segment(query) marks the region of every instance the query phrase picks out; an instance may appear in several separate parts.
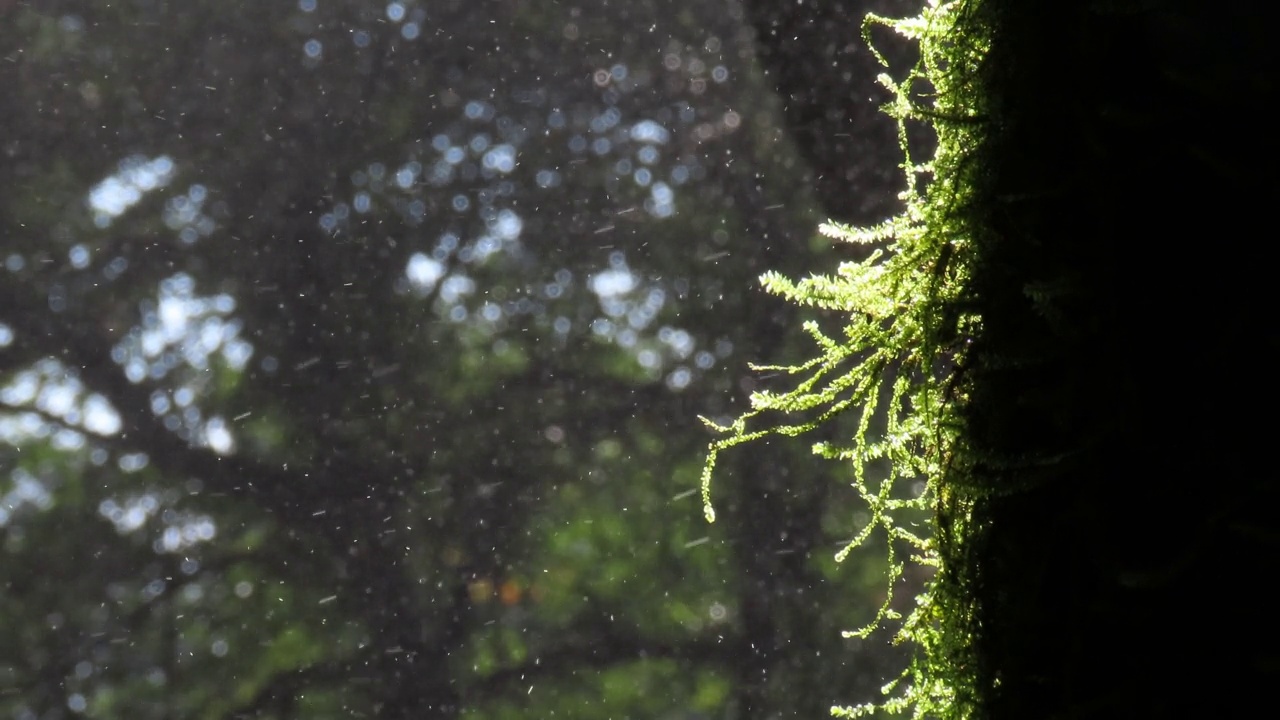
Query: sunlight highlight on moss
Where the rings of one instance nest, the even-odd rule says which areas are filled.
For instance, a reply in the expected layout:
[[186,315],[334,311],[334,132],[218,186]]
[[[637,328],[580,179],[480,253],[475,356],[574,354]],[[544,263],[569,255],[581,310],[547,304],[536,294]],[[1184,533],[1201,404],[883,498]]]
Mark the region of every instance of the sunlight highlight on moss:
[[[973,72],[985,49],[982,31],[958,22],[969,4],[960,0],[931,0],[917,17],[897,20],[868,15],[863,30],[882,25],[919,44],[922,59],[904,82],[895,82],[886,72],[878,79],[894,96],[883,110],[897,121],[907,189],[900,195],[906,206],[899,215],[867,229],[829,221],[818,229],[825,237],[873,247],[863,260],[842,263],[833,275],[817,275],[797,281],[769,271],[760,278],[765,290],[797,304],[847,314],[840,336],[831,336],[812,321],[803,326],[816,345],[816,356],[798,366],[753,368],[795,376],[795,385],[787,392],[753,392],[750,410],[725,427],[702,418],[720,437],[711,443],[702,477],[702,497],[707,521],[715,521],[710,485],[719,453],[768,436],[794,437],[815,430],[847,412],[857,413],[856,429],[846,444],[816,443],[814,453],[849,465],[856,490],[871,518],[835,557],[840,562],[881,529],[887,536],[888,569],[886,598],[871,623],[845,635],[862,639],[891,620],[897,625],[896,641],[914,644],[918,651],[900,677],[885,686],[883,702],[831,709],[834,716],[853,718],[883,712],[921,717],[963,717],[968,711],[956,700],[958,687],[968,682],[956,658],[963,654],[963,619],[948,616],[950,590],[940,581],[945,560],[934,539],[941,529],[957,533],[965,524],[964,516],[941,519],[937,512],[947,493],[941,482],[956,432],[961,391],[955,382],[968,343],[981,321],[962,307],[970,259],[970,235],[964,214],[972,191],[966,159],[979,140]],[[892,609],[894,588],[911,564],[937,573],[905,619]],[[935,156],[918,165],[908,151],[907,121],[928,123],[937,135]],[[894,520],[905,511],[926,511],[936,520],[923,532]],[[874,460],[888,464],[888,475],[874,483],[865,470]],[[923,481],[923,493],[902,492],[903,484]]]

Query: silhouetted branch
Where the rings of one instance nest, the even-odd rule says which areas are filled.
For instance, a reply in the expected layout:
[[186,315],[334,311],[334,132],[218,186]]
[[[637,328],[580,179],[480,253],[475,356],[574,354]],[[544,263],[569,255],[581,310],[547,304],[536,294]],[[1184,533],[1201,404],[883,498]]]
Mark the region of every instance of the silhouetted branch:
[[[336,454],[327,465],[303,470],[265,465],[239,455],[220,455],[208,448],[196,446],[169,430],[151,408],[151,388],[131,382],[111,359],[113,344],[97,331],[92,320],[69,308],[58,315],[18,311],[5,319],[20,335],[19,341],[59,360],[78,375],[87,388],[104,396],[122,419],[116,442],[147,452],[150,462],[170,476],[200,478],[208,491],[245,498],[291,527],[328,538],[330,525],[314,515],[311,505],[297,502],[299,488],[306,487],[310,496],[340,504],[349,502],[361,488],[346,482],[347,478],[368,476],[366,469],[346,465],[344,457]],[[30,308],[38,305],[14,283],[0,284],[0,308]]]

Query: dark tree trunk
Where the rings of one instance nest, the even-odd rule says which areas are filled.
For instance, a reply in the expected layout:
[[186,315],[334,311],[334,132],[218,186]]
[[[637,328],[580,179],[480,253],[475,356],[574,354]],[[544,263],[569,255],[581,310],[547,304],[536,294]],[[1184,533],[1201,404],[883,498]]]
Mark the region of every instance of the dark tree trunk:
[[1268,201],[1252,170],[1274,163],[1272,132],[1258,114],[1231,107],[1231,97],[1266,106],[1275,84],[1264,76],[1266,33],[1246,10],[1188,9],[1181,3],[1144,3],[1141,11],[1066,4],[1050,12],[1027,3],[986,1],[983,9],[995,32],[986,70],[990,136],[981,157],[989,184],[981,189],[981,234],[974,282],[985,329],[974,347],[968,441],[975,478],[990,494],[979,500],[973,526],[981,529],[970,548],[984,716],[993,718],[1173,716],[1185,707],[1214,707],[1221,716],[1269,702],[1260,695],[1277,681],[1276,624],[1251,610],[1250,585],[1276,571],[1276,470],[1266,454],[1277,387],[1256,369],[1278,347],[1263,244],[1253,229]]

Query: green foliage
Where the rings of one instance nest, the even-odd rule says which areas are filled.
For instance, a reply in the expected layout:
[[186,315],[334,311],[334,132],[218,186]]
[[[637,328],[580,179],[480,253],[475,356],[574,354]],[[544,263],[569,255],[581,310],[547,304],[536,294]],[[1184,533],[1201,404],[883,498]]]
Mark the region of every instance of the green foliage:
[[[905,206],[899,215],[871,228],[857,228],[830,221],[819,229],[827,237],[872,248],[863,260],[841,263],[835,274],[794,281],[772,271],[761,276],[765,289],[794,303],[842,314],[847,319],[839,335],[825,333],[814,320],[803,325],[818,347],[817,357],[796,366],[754,366],[799,378],[786,392],[758,391],[751,396],[751,409],[726,426],[703,420],[723,437],[712,442],[702,476],[702,494],[707,521],[716,520],[711,500],[711,480],[719,453],[741,444],[775,436],[795,437],[828,426],[843,413],[856,412],[856,424],[848,444],[818,442],[813,449],[817,455],[850,464],[854,488],[868,509],[870,519],[835,557],[839,562],[881,530],[887,534],[888,593],[872,623],[845,635],[862,639],[888,621],[900,621],[895,640],[915,644],[919,652],[900,677],[884,687],[885,702],[832,709],[838,717],[861,717],[877,711],[958,717],[965,715],[965,626],[947,565],[947,539],[964,533],[965,514],[943,484],[958,426],[962,389],[958,381],[966,347],[980,322],[965,304],[971,237],[966,212],[972,185],[970,155],[978,140],[977,101],[971,82],[984,48],[981,32],[964,24],[966,2],[931,0],[919,16],[898,21],[869,15],[865,27],[886,26],[919,45],[922,59],[905,80],[897,83],[886,72],[878,79],[895,97],[884,109],[898,124],[907,188],[900,196]],[[893,609],[893,589],[912,563],[925,567],[934,577],[905,619]],[[934,157],[917,164],[907,147],[908,122],[930,124],[938,139]],[[928,511],[935,519],[930,534],[901,520],[910,511]],[[889,465],[884,478],[872,479],[866,469],[874,463]],[[903,490],[913,482],[920,491]]]

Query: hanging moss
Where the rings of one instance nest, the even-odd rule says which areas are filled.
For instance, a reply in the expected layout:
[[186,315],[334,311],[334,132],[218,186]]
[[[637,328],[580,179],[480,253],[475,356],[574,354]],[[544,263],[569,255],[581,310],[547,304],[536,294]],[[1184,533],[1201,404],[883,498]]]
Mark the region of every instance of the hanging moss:
[[[887,107],[905,136],[906,121],[925,121],[938,134],[937,153],[929,162],[903,161],[908,180],[903,214],[875,228],[823,225],[830,237],[872,246],[867,260],[843,264],[834,275],[795,281],[767,273],[764,287],[795,302],[844,313],[848,320],[838,337],[807,324],[819,352],[808,364],[778,369],[798,378],[790,392],[754,394],[751,410],[726,427],[711,446],[703,481],[707,517],[713,519],[710,484],[717,455],[742,442],[811,432],[847,412],[859,419],[848,445],[817,444],[816,453],[848,464],[872,519],[840,557],[879,529],[912,552],[900,558],[889,541],[890,589],[911,562],[937,569],[910,616],[897,618],[887,600],[870,628],[897,621],[898,641],[915,645],[915,658],[880,703],[832,710],[849,718],[882,710],[922,717],[1153,717],[1209,706],[1222,716],[1258,713],[1280,675],[1278,624],[1230,610],[1245,597],[1239,585],[1279,570],[1280,538],[1273,515],[1280,489],[1269,455],[1278,385],[1248,368],[1279,349],[1269,243],[1257,241],[1275,192],[1270,170],[1277,153],[1269,117],[1237,103],[1268,108],[1274,99],[1270,27],[1239,7],[1155,0],[1068,4],[1052,8],[1010,0],[937,0],[911,20],[869,18],[919,42],[923,60],[904,83],[881,78],[897,99]],[[931,512],[930,532],[917,532],[896,521],[908,509]],[[873,484],[864,467],[887,459],[888,478]],[[922,478],[925,492],[911,497],[900,486]]]
[[[880,529],[888,536],[888,595],[872,623],[847,635],[862,638],[887,622],[897,622],[897,639],[919,649],[901,677],[887,686],[885,702],[832,710],[837,716],[856,717],[880,710],[923,716],[963,717],[970,702],[972,680],[966,639],[969,621],[949,560],[954,538],[963,537],[967,521],[966,503],[944,485],[958,426],[962,387],[956,384],[969,341],[981,324],[965,300],[972,247],[970,227],[971,157],[981,127],[973,82],[984,48],[984,34],[965,24],[965,2],[932,2],[917,17],[901,20],[870,16],[865,27],[884,25],[920,45],[921,61],[904,82],[896,82],[886,73],[879,78],[896,98],[884,109],[898,124],[907,187],[901,197],[905,209],[894,218],[871,228],[854,228],[831,221],[819,228],[824,235],[870,248],[865,260],[843,263],[834,274],[793,281],[773,272],[760,278],[765,288],[794,302],[844,314],[847,320],[839,337],[826,334],[812,321],[803,327],[817,343],[818,355],[800,366],[755,368],[797,377],[791,391],[753,393],[751,410],[724,428],[707,421],[722,437],[711,444],[703,478],[703,500],[708,521],[715,521],[710,485],[718,454],[740,444],[774,435],[797,436],[813,431],[845,413],[857,413],[856,429],[848,444],[816,443],[814,453],[848,464],[871,519],[836,557],[841,561]],[[892,610],[892,591],[911,563],[927,567],[935,577],[905,619]],[[922,162],[910,156],[907,140],[908,122],[931,124],[937,136],[935,156]],[[912,510],[924,510],[937,518],[937,526],[925,534],[895,519]],[[864,470],[873,461],[887,461],[888,475],[874,482]],[[923,480],[923,493],[903,490]],[[884,428],[872,426],[876,417],[884,417]],[[898,547],[911,548],[908,557],[899,556]]]

